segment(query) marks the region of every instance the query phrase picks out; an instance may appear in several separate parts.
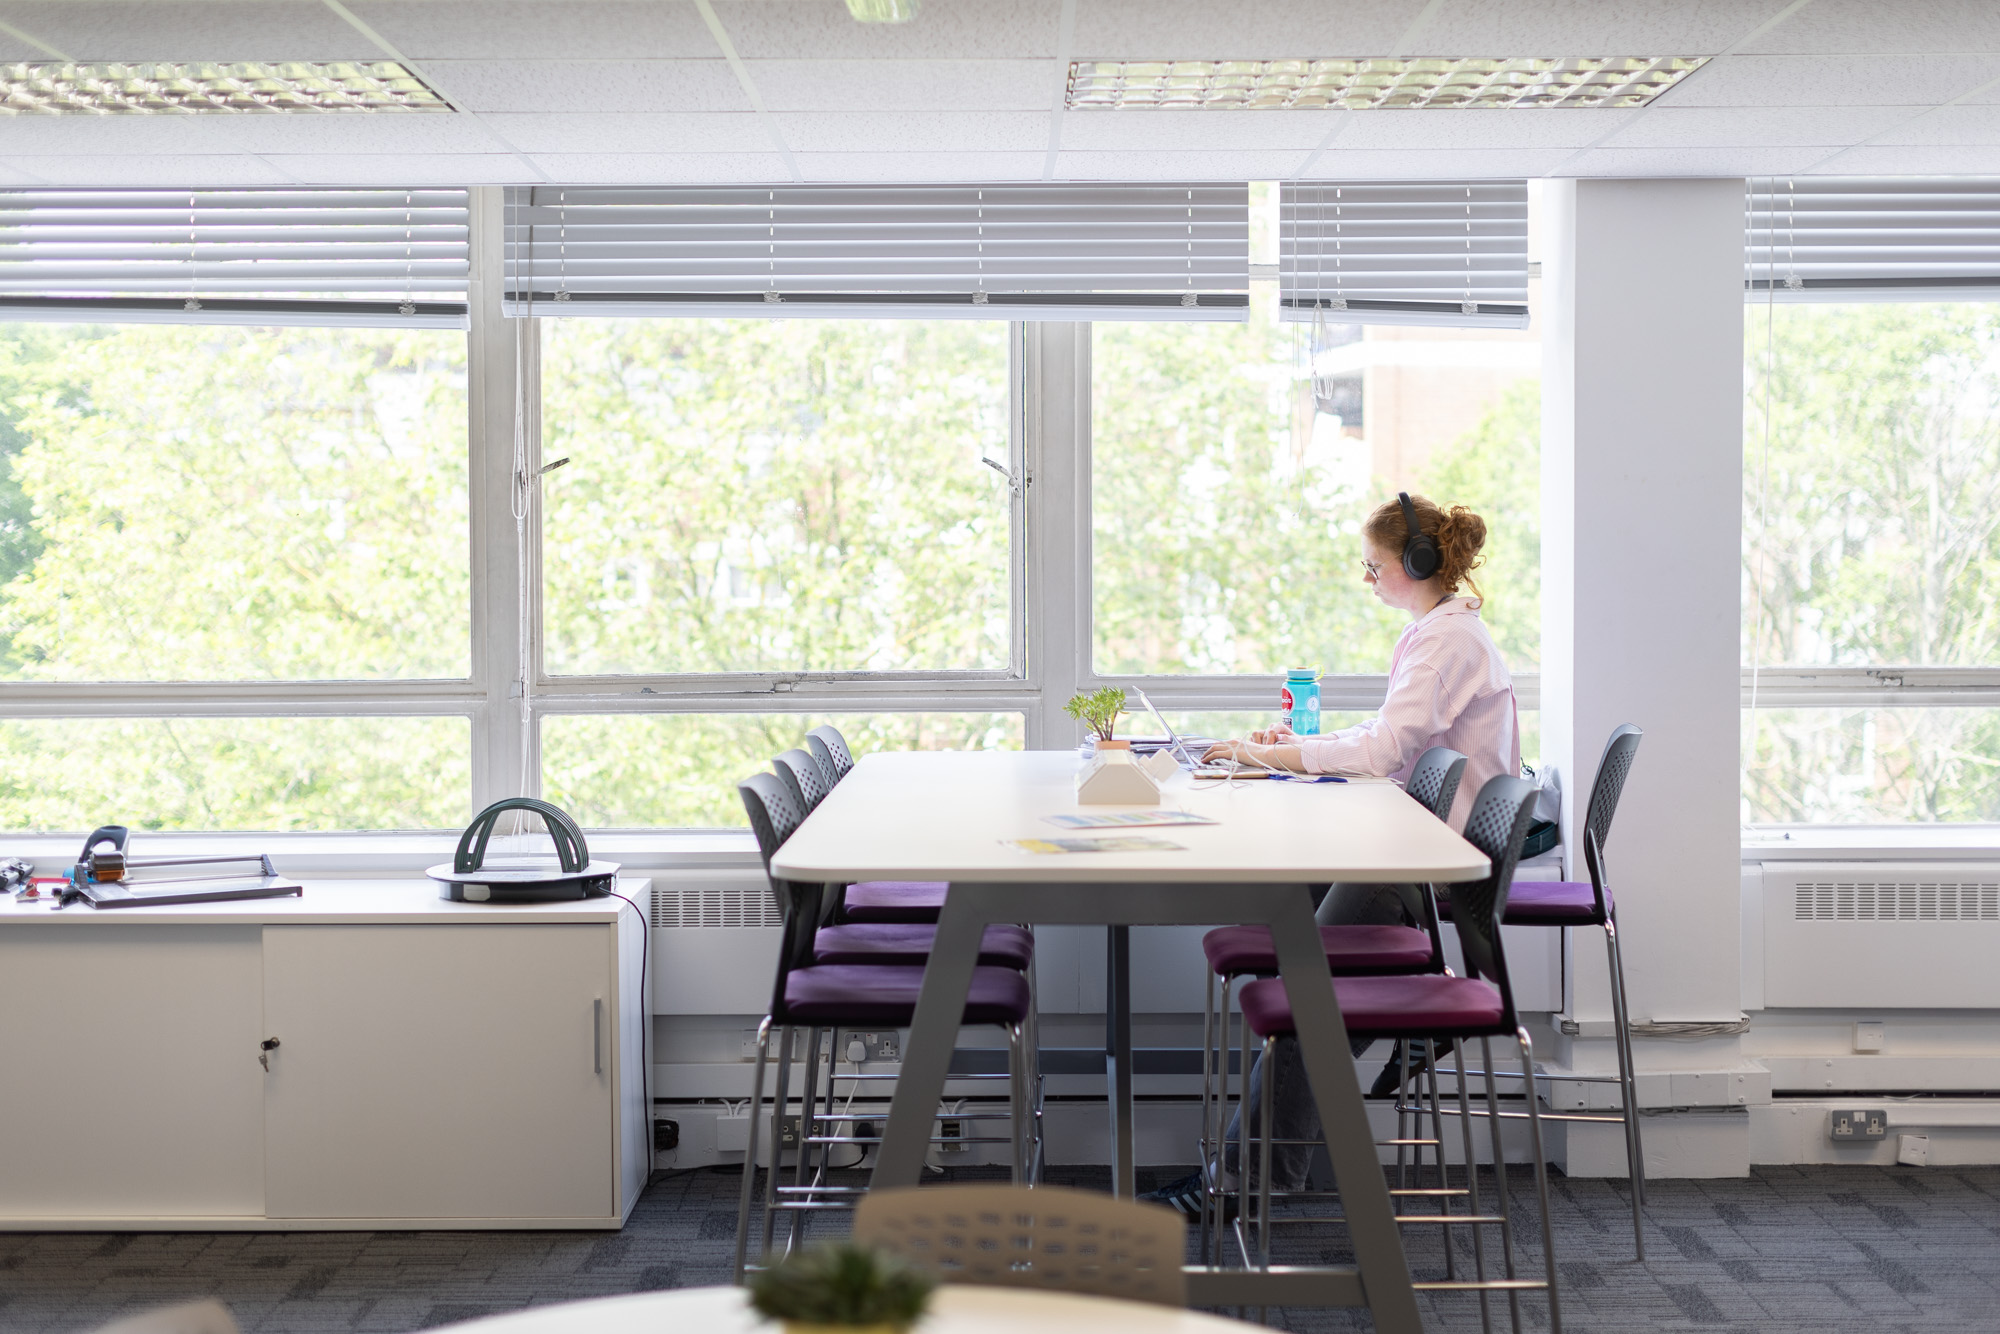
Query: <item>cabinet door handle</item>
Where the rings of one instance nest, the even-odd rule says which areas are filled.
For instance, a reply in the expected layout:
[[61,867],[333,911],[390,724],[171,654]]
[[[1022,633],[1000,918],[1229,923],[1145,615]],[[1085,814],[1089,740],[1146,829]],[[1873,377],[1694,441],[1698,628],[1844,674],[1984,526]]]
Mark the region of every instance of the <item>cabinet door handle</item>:
[[593,1000],[593,1052],[594,1074],[601,1076],[604,1072],[603,1049],[603,1031],[604,1003],[602,997]]

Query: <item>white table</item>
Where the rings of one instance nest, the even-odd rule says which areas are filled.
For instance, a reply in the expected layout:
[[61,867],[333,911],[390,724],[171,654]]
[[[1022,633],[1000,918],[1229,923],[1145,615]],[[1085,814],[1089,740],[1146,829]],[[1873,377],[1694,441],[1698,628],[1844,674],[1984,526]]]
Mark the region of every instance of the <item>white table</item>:
[[[1050,1334],[1245,1334],[1243,1323],[1188,1310],[1099,1297],[997,1287],[943,1286],[934,1293],[929,1312],[911,1334],[1016,1334],[1029,1327]],[[782,1325],[764,1320],[750,1309],[746,1290],[732,1286],[683,1289],[545,1306],[447,1327],[487,1334],[660,1334],[664,1331],[697,1331],[701,1334],[782,1334]]]
[[984,927],[997,922],[1104,924],[1111,929],[1107,1059],[1114,1142],[1114,1189],[1132,1191],[1130,1005],[1122,944],[1130,925],[1269,924],[1359,1258],[1358,1269],[1315,1269],[1246,1276],[1239,1271],[1190,1270],[1191,1301],[1198,1305],[1238,1305],[1252,1280],[1257,1293],[1247,1303],[1370,1305],[1379,1330],[1416,1334],[1422,1327],[1312,912],[1309,886],[1334,881],[1469,881],[1488,873],[1484,856],[1389,783],[1196,782],[1181,774],[1167,784],[1162,804],[1214,816],[1217,825],[1132,830],[1179,843],[1181,851],[1036,856],[1007,846],[1009,840],[1083,833],[1047,823],[1052,813],[1133,809],[1076,805],[1073,783],[1080,758],[1072,752],[880,753],[863,759],[774,856],[772,874],[795,881],[944,880],[950,885],[873,1177],[877,1187],[917,1185]]

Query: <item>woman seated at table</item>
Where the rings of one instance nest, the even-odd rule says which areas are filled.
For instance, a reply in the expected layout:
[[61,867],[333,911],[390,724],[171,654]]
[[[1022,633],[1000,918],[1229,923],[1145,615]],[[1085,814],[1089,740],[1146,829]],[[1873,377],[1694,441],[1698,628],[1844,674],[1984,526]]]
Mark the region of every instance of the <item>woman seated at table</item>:
[[[1205,760],[1233,759],[1255,768],[1406,779],[1426,749],[1442,744],[1469,757],[1449,818],[1461,830],[1477,794],[1490,777],[1520,773],[1519,729],[1510,672],[1478,614],[1482,599],[1473,577],[1487,533],[1483,519],[1463,506],[1441,507],[1425,497],[1404,495],[1375,507],[1363,524],[1363,578],[1379,600],[1411,616],[1392,653],[1387,693],[1378,717],[1320,738],[1297,736],[1282,726],[1210,747]],[[1333,884],[1317,907],[1320,924],[1413,922],[1418,905],[1414,885]],[[1321,1129],[1294,1039],[1286,1038],[1277,1045],[1272,1120],[1279,1138],[1318,1139]],[[1302,1188],[1311,1158],[1310,1147],[1274,1146],[1274,1188]],[[1155,1191],[1154,1196],[1193,1216],[1199,1207],[1197,1176]],[[1397,1088],[1400,1064],[1392,1058],[1370,1095],[1385,1096]],[[1249,1106],[1261,1105],[1262,1058],[1252,1073]],[[1234,1176],[1238,1126],[1230,1125],[1225,1167]],[[1356,1057],[1369,1044],[1357,1041]]]

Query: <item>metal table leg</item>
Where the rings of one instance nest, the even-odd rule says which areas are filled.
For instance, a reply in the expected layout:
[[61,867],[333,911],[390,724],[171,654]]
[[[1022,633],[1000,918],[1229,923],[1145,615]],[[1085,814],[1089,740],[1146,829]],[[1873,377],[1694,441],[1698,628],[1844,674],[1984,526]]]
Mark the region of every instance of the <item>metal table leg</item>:
[[1106,1015],[1106,1062],[1113,1196],[1128,1200],[1135,1195],[1134,1167],[1130,963],[1130,927],[1123,925],[1107,926]]

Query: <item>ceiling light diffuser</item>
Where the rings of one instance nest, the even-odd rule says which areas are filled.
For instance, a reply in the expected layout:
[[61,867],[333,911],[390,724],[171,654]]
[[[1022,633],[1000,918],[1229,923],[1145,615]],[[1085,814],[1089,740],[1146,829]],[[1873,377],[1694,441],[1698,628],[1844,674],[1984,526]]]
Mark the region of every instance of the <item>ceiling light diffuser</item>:
[[852,18],[861,23],[902,23],[915,19],[918,9],[919,0],[846,0],[847,8]]
[[1708,61],[1708,57],[1611,58],[1413,58],[1209,61],[1079,61],[1071,63],[1066,104],[1071,109],[1326,109],[1341,110],[1569,107],[1622,108],[1643,106]]
[[234,113],[449,112],[453,109],[405,66],[392,60],[357,62],[230,62],[0,63],[0,114],[151,115]]

